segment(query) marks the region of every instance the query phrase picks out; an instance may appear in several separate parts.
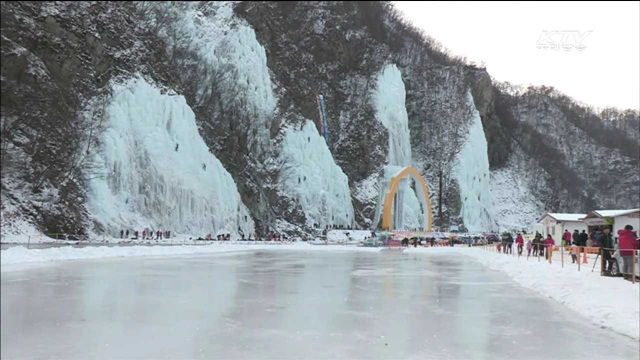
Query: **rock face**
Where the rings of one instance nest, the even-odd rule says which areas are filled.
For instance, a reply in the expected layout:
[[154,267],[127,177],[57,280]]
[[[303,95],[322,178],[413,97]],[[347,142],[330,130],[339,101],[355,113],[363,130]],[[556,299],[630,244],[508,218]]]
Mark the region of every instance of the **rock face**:
[[[583,212],[596,208],[639,207],[638,111],[594,111],[548,88],[521,89],[493,82],[487,72],[450,55],[403,20],[388,2],[193,2],[189,3],[7,2],[2,4],[2,231],[20,231],[19,223],[32,224],[42,232],[82,233],[112,231],[114,224],[107,224],[86,201],[91,177],[105,171],[105,164],[92,160],[105,149],[106,113],[117,97],[111,90],[134,78],[144,78],[146,83],[173,96],[184,96],[186,107],[194,114],[200,139],[221,165],[217,172],[230,174],[240,198],[236,209],[224,211],[240,214],[235,224],[251,220],[260,233],[275,228],[306,232],[313,224],[354,224],[371,227],[378,199],[378,179],[395,156],[394,135],[378,118],[375,98],[378,75],[393,66],[404,88],[404,101],[410,145],[411,163],[429,181],[435,225],[466,224],[479,231],[475,210],[469,213],[468,195],[480,191],[461,183],[459,160],[480,124],[485,137],[488,165],[475,172],[490,177],[481,185],[487,211],[485,223],[501,228],[527,227],[542,211]],[[330,135],[325,148],[319,149],[318,124],[317,94],[324,94]],[[172,206],[166,198],[151,194],[159,209]],[[177,221],[174,231],[199,231]],[[312,209],[314,201],[325,202],[324,210]],[[306,173],[313,177],[306,188],[302,181]],[[301,155],[292,159],[291,148]],[[153,226],[144,216],[140,222]],[[183,212],[191,209],[185,202]]]

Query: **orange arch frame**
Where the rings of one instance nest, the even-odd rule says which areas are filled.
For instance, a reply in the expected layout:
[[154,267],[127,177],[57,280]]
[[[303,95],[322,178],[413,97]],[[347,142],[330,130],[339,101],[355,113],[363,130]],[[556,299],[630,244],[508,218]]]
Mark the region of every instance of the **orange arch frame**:
[[427,212],[428,218],[426,226],[426,231],[431,232],[432,226],[432,220],[431,203],[428,189],[425,179],[412,167],[407,167],[390,179],[389,188],[384,200],[383,211],[383,218],[382,229],[391,230],[392,220],[392,208],[396,193],[400,182],[405,176],[410,175],[419,182],[426,200],[427,208],[423,210]]

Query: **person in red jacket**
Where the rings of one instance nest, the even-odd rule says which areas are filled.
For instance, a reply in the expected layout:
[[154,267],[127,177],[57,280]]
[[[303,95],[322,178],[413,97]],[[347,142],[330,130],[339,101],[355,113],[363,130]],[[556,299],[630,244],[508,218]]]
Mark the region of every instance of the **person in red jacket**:
[[626,278],[630,278],[632,274],[633,253],[637,247],[637,235],[633,231],[633,227],[630,225],[626,225],[624,229],[618,231],[620,255],[623,259],[623,273]]
[[546,249],[547,257],[551,256],[552,247],[555,243],[555,242],[551,236],[550,233],[545,240],[544,243]]
[[572,242],[572,236],[571,231],[570,233],[568,229],[565,229],[565,231],[563,235],[563,245],[570,246]]
[[524,242],[524,240],[521,234],[518,234],[516,240],[518,252],[519,257],[521,255],[522,255],[523,248]]

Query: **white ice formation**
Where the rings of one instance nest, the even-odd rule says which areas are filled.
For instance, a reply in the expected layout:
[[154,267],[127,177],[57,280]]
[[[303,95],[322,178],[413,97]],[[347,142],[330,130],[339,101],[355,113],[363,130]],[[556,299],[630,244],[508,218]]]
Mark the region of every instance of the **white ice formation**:
[[147,228],[199,235],[224,231],[234,234],[249,234],[253,232],[254,225],[247,209],[241,201],[235,182],[217,158],[213,155],[199,134],[194,115],[183,96],[162,94],[159,89],[141,79],[134,79],[123,85],[115,86],[112,99],[106,109],[104,124],[105,129],[100,136],[101,148],[95,159],[102,175],[89,181],[88,207],[95,220],[112,233],[124,229],[141,230]]
[[[235,16],[233,10],[234,2],[181,3],[177,15],[178,19],[175,25],[179,41],[190,44],[190,48],[196,50],[208,72],[209,76],[217,71],[223,72],[220,86],[226,89],[222,96],[231,96],[225,102],[232,101],[239,102],[254,126],[249,134],[248,146],[255,145],[252,149],[264,152],[268,144],[270,120],[274,113],[277,103],[268,67],[265,48],[257,41],[255,32],[246,21]],[[202,80],[203,85],[198,96],[203,96],[212,90],[206,86],[210,81]],[[173,37],[166,35],[166,39],[170,45],[175,41]],[[171,3],[157,3],[157,6],[176,6]]]
[[[384,186],[389,181],[391,177],[403,168],[412,165],[412,159],[410,137],[410,132],[408,126],[408,117],[405,105],[406,94],[404,84],[402,80],[401,73],[395,65],[386,65],[378,75],[376,81],[376,88],[372,95],[376,117],[385,127],[388,131],[389,137],[388,165],[385,169],[385,177],[380,186]],[[399,218],[399,223],[395,224],[395,228],[420,228],[420,220],[423,216],[419,201],[407,178],[402,183],[399,190],[399,204],[403,211],[403,216]],[[383,204],[379,201],[376,219],[378,218]]]
[[489,231],[496,230],[490,183],[491,179],[488,156],[488,147],[480,116],[475,106],[470,90],[467,94],[467,105],[471,108],[472,117],[465,143],[462,149],[457,156],[453,171],[453,175],[459,185],[462,205],[460,215],[467,229],[472,232]]
[[320,136],[313,122],[307,120],[301,129],[287,128],[282,146],[281,158],[282,164],[280,182],[283,191],[297,200],[305,213],[307,225],[311,226],[315,223],[323,227],[327,225],[353,225],[354,213],[347,176],[335,162],[324,138]]

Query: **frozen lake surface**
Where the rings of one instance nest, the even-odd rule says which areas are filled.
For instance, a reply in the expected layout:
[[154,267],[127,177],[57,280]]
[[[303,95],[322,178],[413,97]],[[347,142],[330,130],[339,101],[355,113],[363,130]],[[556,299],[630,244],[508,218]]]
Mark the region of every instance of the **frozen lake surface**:
[[639,359],[640,344],[632,339],[594,325],[565,306],[518,286],[501,273],[490,270],[464,256],[441,253],[414,254],[395,251],[371,252],[334,252],[273,250],[172,258],[141,258],[62,262],[21,271],[3,273],[1,280],[1,359],[19,358],[96,359],[184,359],[188,358],[247,359],[275,358],[280,359],[374,358],[397,359],[522,359],[545,358],[572,359],[605,358]]

